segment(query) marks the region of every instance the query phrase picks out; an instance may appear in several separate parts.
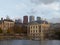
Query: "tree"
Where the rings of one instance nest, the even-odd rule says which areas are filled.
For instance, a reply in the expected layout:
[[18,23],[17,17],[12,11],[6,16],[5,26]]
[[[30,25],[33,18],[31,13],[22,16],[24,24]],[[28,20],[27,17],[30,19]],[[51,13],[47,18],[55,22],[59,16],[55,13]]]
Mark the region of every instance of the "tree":
[[8,28],[7,33],[10,33],[10,30]]
[[22,33],[27,34],[27,26],[23,26],[22,29]]
[[7,33],[10,34],[15,33],[13,31],[13,27],[7,29]]
[[56,27],[55,29],[54,27],[55,33],[55,37],[54,35],[55,39],[56,39],[60,40],[60,27]]
[[56,39],[60,40],[60,32],[55,32],[55,39]]
[[0,27],[0,33],[2,33],[2,29]]
[[19,25],[15,25],[14,28],[14,32],[16,33],[20,33],[18,34],[22,33],[22,26]]

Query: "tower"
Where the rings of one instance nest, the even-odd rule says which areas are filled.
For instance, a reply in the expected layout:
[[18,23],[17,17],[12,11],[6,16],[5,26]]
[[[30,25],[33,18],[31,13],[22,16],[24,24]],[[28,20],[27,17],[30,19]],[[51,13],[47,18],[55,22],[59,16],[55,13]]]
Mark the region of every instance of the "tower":
[[23,19],[23,23],[26,24],[28,23],[28,16],[24,16]]
[[41,17],[37,17],[37,21],[40,21],[41,19]]
[[30,16],[29,18],[29,22],[35,21],[35,17],[34,16]]

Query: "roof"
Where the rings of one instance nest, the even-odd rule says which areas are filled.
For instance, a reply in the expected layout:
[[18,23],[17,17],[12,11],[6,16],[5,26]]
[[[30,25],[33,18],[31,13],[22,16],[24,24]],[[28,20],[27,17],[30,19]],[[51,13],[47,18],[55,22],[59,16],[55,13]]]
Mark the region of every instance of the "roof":
[[15,22],[13,20],[9,20],[5,19],[4,20],[0,20],[0,24],[1,24],[5,21],[11,22]]
[[13,20],[7,19],[2,20],[4,21],[15,22]]
[[48,23],[47,21],[39,20],[41,21],[34,21],[29,23],[30,25],[33,24],[43,24],[45,22],[45,24],[49,24]]
[[36,22],[31,22],[29,23],[30,25],[33,24],[33,25],[36,24],[40,24]]
[[47,24],[49,23],[46,21],[41,20],[39,21],[34,21],[40,24],[44,23],[44,21],[46,25]]

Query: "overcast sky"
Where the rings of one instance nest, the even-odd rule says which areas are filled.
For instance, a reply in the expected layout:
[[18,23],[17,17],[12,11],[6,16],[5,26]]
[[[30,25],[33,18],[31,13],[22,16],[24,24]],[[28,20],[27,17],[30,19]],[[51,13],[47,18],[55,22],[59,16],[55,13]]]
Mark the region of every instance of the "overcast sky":
[[27,16],[34,15],[36,18],[36,16],[40,16],[40,17],[49,19],[52,18],[60,18],[60,0],[0,0],[0,18],[3,17],[5,18],[7,15],[11,18],[21,18],[25,15],[29,15]]

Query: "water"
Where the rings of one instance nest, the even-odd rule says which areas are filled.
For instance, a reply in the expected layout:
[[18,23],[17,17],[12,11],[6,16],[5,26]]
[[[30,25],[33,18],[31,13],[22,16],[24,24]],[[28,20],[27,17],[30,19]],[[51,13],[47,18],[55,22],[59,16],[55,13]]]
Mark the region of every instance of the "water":
[[0,45],[60,45],[60,41],[56,40],[43,41],[38,41],[26,40],[0,40]]

